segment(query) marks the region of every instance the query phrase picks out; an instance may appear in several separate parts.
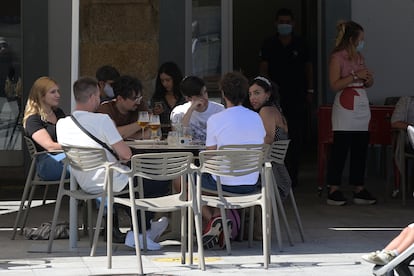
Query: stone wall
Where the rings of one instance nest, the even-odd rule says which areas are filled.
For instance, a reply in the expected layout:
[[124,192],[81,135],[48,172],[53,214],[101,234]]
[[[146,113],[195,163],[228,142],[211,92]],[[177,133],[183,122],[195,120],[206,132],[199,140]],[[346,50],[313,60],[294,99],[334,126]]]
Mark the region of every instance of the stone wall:
[[83,76],[87,75],[94,76],[97,68],[103,65],[108,64],[115,66],[122,74],[128,74],[139,78],[144,83],[144,95],[150,97],[153,92],[153,84],[158,68],[159,49],[158,45],[159,37],[159,0],[80,0],[80,75]]

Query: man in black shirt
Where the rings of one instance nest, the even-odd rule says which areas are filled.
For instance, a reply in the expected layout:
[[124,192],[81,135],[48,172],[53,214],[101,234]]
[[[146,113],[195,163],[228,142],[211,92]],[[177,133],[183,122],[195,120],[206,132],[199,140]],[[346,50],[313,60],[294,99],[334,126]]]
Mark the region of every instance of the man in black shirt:
[[262,46],[260,55],[261,60],[259,68],[260,74],[269,78],[279,86],[279,90],[282,110],[285,115],[288,122],[289,134],[291,141],[287,158],[287,165],[292,181],[293,186],[297,185],[297,180],[299,160],[303,138],[305,133],[307,116],[306,109],[307,101],[310,102],[313,96],[313,83],[312,66],[309,51],[304,41],[293,33],[294,21],[293,13],[287,9],[281,9],[276,13],[275,24],[277,28],[277,33],[273,36],[265,40]]

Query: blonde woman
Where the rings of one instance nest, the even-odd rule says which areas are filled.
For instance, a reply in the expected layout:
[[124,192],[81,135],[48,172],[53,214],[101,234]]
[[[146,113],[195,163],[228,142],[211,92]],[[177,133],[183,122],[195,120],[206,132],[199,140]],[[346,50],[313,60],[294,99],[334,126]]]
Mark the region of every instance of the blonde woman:
[[60,99],[60,94],[58,85],[55,81],[48,77],[39,77],[34,83],[31,89],[25,109],[23,121],[23,126],[25,130],[25,135],[31,138],[34,142],[38,151],[47,151],[51,152],[42,155],[38,156],[37,171],[40,177],[44,180],[56,180],[60,179],[63,167],[64,153],[52,153],[56,150],[61,150],[61,146],[57,143],[56,128],[56,124],[59,119],[65,117],[64,112],[58,107]]
[[368,97],[365,89],[373,85],[373,74],[367,67],[363,55],[360,53],[364,46],[364,31],[361,25],[352,21],[339,23],[337,27],[338,31],[336,41],[336,46],[330,56],[329,71],[329,81],[331,89],[335,92],[335,97],[332,110],[332,127],[334,134],[330,160],[328,164],[327,183],[330,187],[327,202],[330,205],[343,205],[348,202],[339,189],[341,181],[343,169],[348,152],[350,152],[350,160],[349,183],[354,186],[353,200],[355,204],[372,204],[376,203],[376,199],[364,188],[364,180],[367,151],[369,139],[368,125],[370,120],[370,110]]

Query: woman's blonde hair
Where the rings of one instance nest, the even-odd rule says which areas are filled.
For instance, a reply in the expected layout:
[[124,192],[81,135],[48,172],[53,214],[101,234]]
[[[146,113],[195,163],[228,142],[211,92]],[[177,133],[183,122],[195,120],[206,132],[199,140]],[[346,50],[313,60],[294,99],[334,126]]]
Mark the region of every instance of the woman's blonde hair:
[[39,114],[41,117],[41,119],[45,121],[47,117],[47,114],[45,110],[44,103],[43,99],[46,94],[52,87],[57,85],[56,81],[48,77],[39,77],[34,83],[30,91],[26,105],[23,120],[23,127],[26,127],[26,122],[28,117],[35,114]]
[[334,52],[345,50],[348,52],[350,59],[354,58],[357,54],[355,43],[363,29],[362,26],[355,22],[351,21],[346,22],[342,21],[337,23],[337,34],[335,42],[335,47],[333,51]]

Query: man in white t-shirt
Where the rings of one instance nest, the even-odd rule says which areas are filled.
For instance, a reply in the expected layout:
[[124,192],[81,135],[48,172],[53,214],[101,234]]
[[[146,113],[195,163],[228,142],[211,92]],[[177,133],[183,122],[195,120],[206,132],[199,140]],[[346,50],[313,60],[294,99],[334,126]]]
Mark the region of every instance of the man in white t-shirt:
[[[223,98],[226,104],[226,109],[219,113],[212,115],[207,122],[206,150],[213,150],[217,149],[224,145],[239,144],[263,144],[266,133],[261,117],[256,112],[241,106],[248,94],[248,81],[240,72],[232,72],[224,75],[220,83]],[[245,176],[233,177],[221,177],[223,191],[234,193],[245,194],[251,193],[257,191],[258,173],[253,173]],[[206,224],[203,234],[203,243],[206,248],[211,246],[221,233],[219,230],[221,222],[220,209],[203,206],[202,214],[204,223]],[[211,175],[206,173],[202,175],[202,187],[212,190],[216,190],[216,179]]]
[[174,108],[171,113],[170,117],[171,121],[177,121],[177,118],[182,118],[181,123],[183,127],[191,127],[193,140],[202,142],[204,143],[206,139],[206,132],[207,120],[214,114],[224,110],[224,105],[211,101],[209,101],[207,89],[203,80],[195,76],[189,76],[184,78],[180,85],[181,91],[187,101],[187,102]]
[[[118,156],[120,160],[129,160],[132,155],[131,150],[128,145],[124,142],[113,121],[107,114],[98,113],[94,113],[100,105],[100,92],[98,87],[98,83],[94,78],[84,77],[76,81],[73,86],[76,107],[72,114],[83,128],[84,128],[97,138],[108,145]],[[62,145],[71,146],[80,146],[102,148],[100,144],[95,141],[76,125],[72,118],[69,116],[58,121],[56,126],[58,143]],[[104,168],[90,171],[79,171],[72,168],[71,173],[75,178],[82,189],[89,193],[95,194],[102,191],[104,183],[104,177],[105,173]],[[168,221],[162,221],[163,227],[157,231],[151,231],[156,223],[158,228],[159,221],[150,225],[147,237],[148,250],[157,250],[162,247],[153,241],[163,232],[168,224]],[[113,191],[118,192],[124,189],[128,183],[128,175],[115,172],[113,174]],[[109,161],[116,161],[116,157],[112,153],[105,149],[107,157]],[[115,232],[120,230],[115,226],[114,236],[117,235],[117,239],[120,233]],[[129,167],[122,165],[117,166],[129,171]]]

